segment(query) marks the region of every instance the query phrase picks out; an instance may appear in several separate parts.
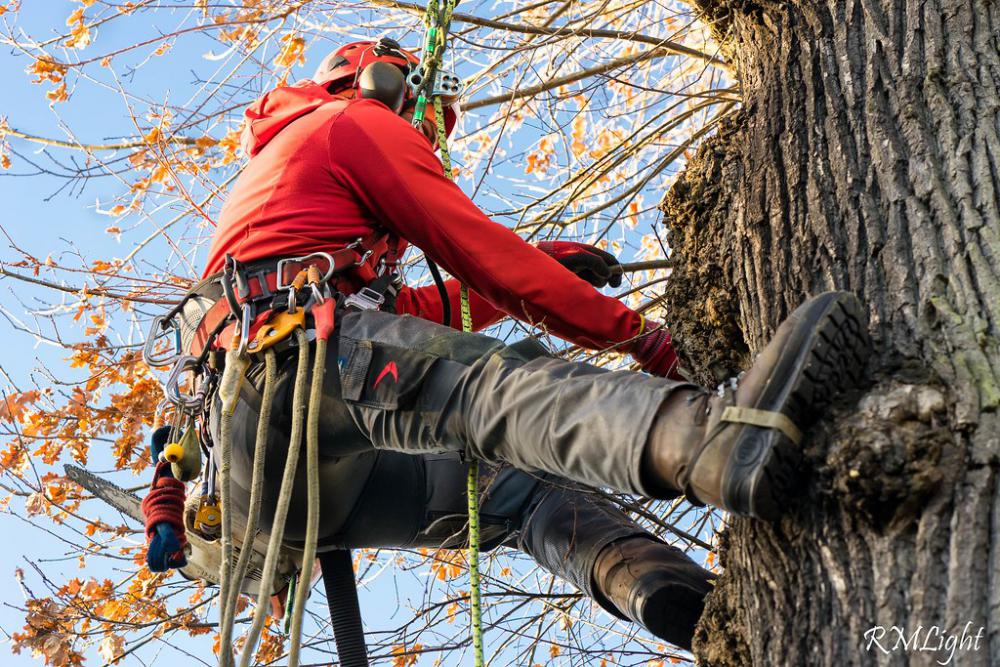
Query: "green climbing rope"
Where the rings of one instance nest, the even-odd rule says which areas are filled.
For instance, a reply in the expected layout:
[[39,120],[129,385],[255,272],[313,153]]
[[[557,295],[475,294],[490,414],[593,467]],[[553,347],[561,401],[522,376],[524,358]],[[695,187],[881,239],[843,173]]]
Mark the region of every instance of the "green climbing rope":
[[[474,662],[474,667],[484,667],[482,622],[481,589],[479,566],[480,533],[478,484],[479,470],[478,460],[470,459],[467,481],[467,493],[469,529],[468,557],[470,580],[470,609]],[[437,0],[429,0],[425,17],[425,24],[427,29],[422,60],[424,78],[418,94],[414,114],[414,122],[417,126],[423,121],[429,91],[433,91],[435,74],[445,52],[447,35],[452,15],[457,2],[453,0],[445,0],[443,8],[439,9]],[[432,101],[442,165],[445,177],[454,180],[452,164],[447,144],[447,132],[444,109],[440,97],[433,96]],[[472,323],[468,287],[463,284],[460,289],[460,302],[462,329],[466,332],[472,332]]]

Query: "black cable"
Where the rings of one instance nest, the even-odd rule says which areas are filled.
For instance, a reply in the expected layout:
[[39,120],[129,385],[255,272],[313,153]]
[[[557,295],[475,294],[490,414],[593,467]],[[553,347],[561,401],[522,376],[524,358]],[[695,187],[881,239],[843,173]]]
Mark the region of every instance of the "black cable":
[[452,311],[450,297],[440,272],[436,264],[430,259],[425,257],[428,266],[438,290],[441,299],[443,312],[442,320],[444,325],[450,327],[451,325],[451,315]]

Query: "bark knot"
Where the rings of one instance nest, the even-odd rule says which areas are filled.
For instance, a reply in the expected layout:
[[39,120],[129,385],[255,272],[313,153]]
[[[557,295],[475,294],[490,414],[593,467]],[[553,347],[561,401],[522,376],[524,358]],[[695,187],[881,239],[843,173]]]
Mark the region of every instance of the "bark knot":
[[848,511],[856,512],[879,531],[893,531],[906,527],[919,516],[928,499],[941,485],[948,475],[948,467],[943,465],[948,453],[956,451],[955,435],[947,418],[948,396],[944,389],[933,385],[902,383],[890,380],[875,387],[864,396],[854,412],[837,419],[821,471],[826,480],[822,490],[833,495]]

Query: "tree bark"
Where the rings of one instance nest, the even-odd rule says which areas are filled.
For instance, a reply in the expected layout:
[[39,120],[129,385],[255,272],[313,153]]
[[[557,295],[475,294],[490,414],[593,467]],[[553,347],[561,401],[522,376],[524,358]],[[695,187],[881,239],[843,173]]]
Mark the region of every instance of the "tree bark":
[[[1000,664],[1000,457],[1000,24],[1000,4],[992,0],[804,0],[794,3],[698,0],[743,85],[744,108],[706,142],[662,202],[675,267],[666,295],[672,328],[687,362],[706,384],[743,369],[783,318],[808,295],[831,289],[853,290],[867,304],[876,349],[867,387],[844,398],[810,434],[803,496],[779,524],[734,519],[723,537],[723,575],[710,599],[694,645],[700,665],[878,665]],[[969,640],[950,649],[947,636],[965,629]]]

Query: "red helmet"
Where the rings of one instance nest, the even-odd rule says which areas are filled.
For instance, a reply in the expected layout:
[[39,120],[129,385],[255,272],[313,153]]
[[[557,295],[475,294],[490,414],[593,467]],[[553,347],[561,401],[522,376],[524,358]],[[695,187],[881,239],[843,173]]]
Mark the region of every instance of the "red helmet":
[[[382,36],[377,42],[369,41],[362,41],[346,44],[324,58],[312,78],[315,83],[325,86],[328,90],[335,91],[339,89],[350,88],[357,92],[361,73],[364,68],[375,62],[382,62],[397,66],[402,70],[405,78],[413,68],[419,67],[420,59],[391,39]],[[459,107],[457,102],[445,107],[445,121],[447,134],[450,135],[457,123]],[[412,92],[407,86],[405,107],[412,105]],[[433,106],[428,104],[428,116],[433,117]]]

